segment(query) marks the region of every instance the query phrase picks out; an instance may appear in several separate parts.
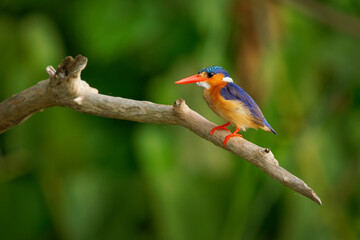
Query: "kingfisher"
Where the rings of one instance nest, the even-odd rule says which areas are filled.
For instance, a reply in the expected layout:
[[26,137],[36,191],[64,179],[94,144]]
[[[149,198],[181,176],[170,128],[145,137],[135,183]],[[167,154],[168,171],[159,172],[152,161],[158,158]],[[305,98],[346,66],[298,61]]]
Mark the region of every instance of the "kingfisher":
[[256,103],[242,88],[235,84],[225,69],[219,66],[210,66],[202,69],[196,74],[175,82],[177,84],[183,84],[194,83],[203,88],[202,94],[209,107],[219,116],[227,121],[227,123],[223,125],[215,127],[210,132],[211,137],[216,130],[222,129],[230,132],[226,127],[232,124],[236,127],[236,130],[225,138],[223,144],[224,148],[229,139],[233,137],[243,137],[242,135],[237,133],[241,130],[244,131],[248,128],[260,129],[277,134],[267,121]]

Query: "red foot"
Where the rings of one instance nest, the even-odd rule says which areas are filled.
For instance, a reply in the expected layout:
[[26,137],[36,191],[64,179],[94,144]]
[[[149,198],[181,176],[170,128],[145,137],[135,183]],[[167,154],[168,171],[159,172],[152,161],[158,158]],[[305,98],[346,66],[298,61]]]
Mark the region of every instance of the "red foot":
[[230,125],[230,122],[227,123],[223,125],[219,126],[218,126],[212,129],[210,133],[210,135],[211,137],[213,133],[217,130],[222,129],[230,132],[227,128],[226,130],[226,126]]
[[233,133],[227,136],[226,137],[223,143],[224,148],[225,147],[228,140],[233,137],[244,137],[241,135],[236,133],[240,131],[240,128],[237,128]]

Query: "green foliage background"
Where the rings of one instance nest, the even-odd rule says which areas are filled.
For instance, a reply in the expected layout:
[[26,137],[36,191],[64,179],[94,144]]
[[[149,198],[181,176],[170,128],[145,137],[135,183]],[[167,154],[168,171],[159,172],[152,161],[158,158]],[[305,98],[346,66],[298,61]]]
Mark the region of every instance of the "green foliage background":
[[[65,56],[81,54],[89,58],[89,63],[81,77],[104,94],[168,104],[180,97],[184,98],[189,106],[217,124],[225,123],[208,109],[202,98],[200,89],[194,85],[178,86],[172,82],[195,73],[207,65],[220,65],[227,69],[234,80],[255,98],[271,125],[278,132],[277,136],[261,131],[249,130],[243,134],[245,138],[263,147],[270,147],[282,166],[306,181],[318,193],[324,204],[320,206],[284,187],[245,161],[215,146],[180,127],[134,123],[82,114],[69,109],[55,107],[36,114],[22,124],[0,135],[0,239],[144,239],[184,240],[195,239],[216,240],[259,239],[360,239],[360,67],[360,39],[314,20],[295,7],[274,2],[237,0],[149,1],[112,0],[92,1],[19,1],[1,0],[0,5],[0,101],[47,78],[45,68],[49,65],[57,66]],[[360,21],[360,3],[356,0],[318,1]],[[241,43],[252,43],[250,36],[256,36],[256,49],[239,58],[248,48]],[[246,66],[252,55],[256,57],[253,74]],[[252,18],[245,18],[250,11]],[[264,7],[269,15],[263,15]]]

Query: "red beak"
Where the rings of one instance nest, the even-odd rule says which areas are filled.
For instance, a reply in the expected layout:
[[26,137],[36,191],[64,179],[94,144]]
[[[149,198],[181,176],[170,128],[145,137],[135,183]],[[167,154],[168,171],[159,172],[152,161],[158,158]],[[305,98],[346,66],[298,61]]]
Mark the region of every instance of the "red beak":
[[192,76],[191,76],[180,80],[175,82],[177,84],[185,84],[204,81],[207,79],[197,74]]

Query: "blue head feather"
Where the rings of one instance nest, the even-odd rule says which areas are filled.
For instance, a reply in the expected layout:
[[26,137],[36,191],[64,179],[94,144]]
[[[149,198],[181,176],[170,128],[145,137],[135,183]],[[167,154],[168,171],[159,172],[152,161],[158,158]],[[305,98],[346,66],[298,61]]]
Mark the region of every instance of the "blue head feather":
[[203,73],[201,72],[212,73],[216,74],[220,73],[224,75],[224,77],[229,77],[229,75],[227,71],[221,67],[219,66],[209,66],[211,67],[206,67],[200,70],[198,74]]

